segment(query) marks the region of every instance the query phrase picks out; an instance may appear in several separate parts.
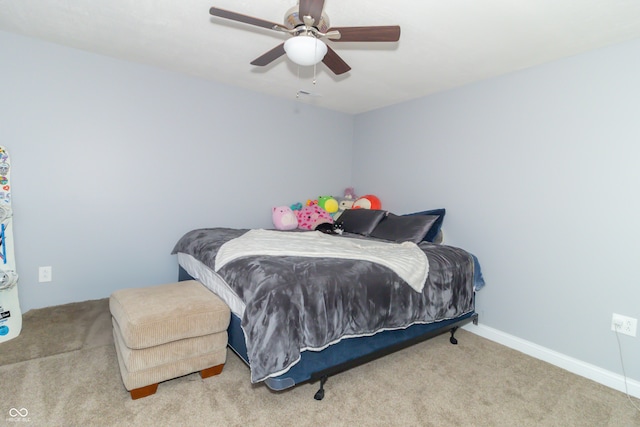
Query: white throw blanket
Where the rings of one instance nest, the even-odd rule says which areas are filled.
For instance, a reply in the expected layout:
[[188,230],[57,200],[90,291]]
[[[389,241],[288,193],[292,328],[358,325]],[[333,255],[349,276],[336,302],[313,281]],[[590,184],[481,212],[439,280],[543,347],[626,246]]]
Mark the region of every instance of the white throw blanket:
[[257,255],[314,257],[355,259],[373,262],[390,268],[418,292],[422,292],[429,270],[429,265],[426,254],[413,242],[390,243],[328,235],[318,231],[288,233],[274,230],[254,229],[222,245],[216,256],[215,265],[216,272],[229,262],[242,257]]

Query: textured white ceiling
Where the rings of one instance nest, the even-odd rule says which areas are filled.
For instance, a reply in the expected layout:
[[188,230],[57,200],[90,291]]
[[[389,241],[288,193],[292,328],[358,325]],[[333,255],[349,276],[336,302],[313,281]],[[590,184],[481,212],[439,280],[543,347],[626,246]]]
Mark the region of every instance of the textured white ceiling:
[[18,33],[93,52],[160,67],[293,100],[300,88],[320,96],[301,95],[300,101],[347,113],[359,113],[423,96],[608,45],[640,37],[640,0],[325,0],[325,11],[334,26],[400,25],[402,33],[398,43],[328,43],[353,68],[350,72],[336,77],[322,64],[317,65],[316,76],[317,84],[313,84],[313,67],[299,68],[283,57],[264,67],[252,67],[249,62],[284,41],[289,36],[270,30],[212,17],[208,11],[213,6],[278,23],[283,22],[285,12],[296,4],[294,0],[180,0],[0,0],[0,30]]

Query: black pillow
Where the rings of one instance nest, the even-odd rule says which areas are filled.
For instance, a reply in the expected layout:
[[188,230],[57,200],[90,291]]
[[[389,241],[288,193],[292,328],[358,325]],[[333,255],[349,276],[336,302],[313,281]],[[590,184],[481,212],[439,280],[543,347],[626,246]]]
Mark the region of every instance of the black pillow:
[[435,209],[413,213],[405,215],[403,216],[426,215],[437,215],[438,218],[431,228],[427,233],[423,240],[425,241],[434,242],[440,231],[442,227],[443,222],[446,211],[443,207],[440,209]]
[[372,237],[398,242],[402,242],[409,241],[417,244],[421,242],[438,219],[438,215],[424,215],[400,216],[390,213],[376,227],[370,235]]
[[339,217],[337,221],[343,223],[343,228],[345,232],[360,234],[366,236],[370,234],[387,213],[387,211],[382,210],[360,209],[346,209]]

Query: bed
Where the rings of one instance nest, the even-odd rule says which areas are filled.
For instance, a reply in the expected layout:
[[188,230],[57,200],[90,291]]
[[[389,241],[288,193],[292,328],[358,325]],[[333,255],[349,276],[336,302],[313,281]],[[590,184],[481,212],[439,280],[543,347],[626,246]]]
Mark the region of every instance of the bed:
[[484,285],[477,258],[463,249],[431,242],[440,234],[441,218],[437,215],[396,216],[383,211],[368,211],[344,217],[345,231],[342,235],[330,235],[314,231],[303,232],[255,229],[209,228],[188,231],[176,244],[172,253],[177,254],[180,280],[196,279],[228,303],[232,313],[228,345],[250,367],[251,383],[263,382],[272,390],[283,390],[304,382],[321,382],[315,397],[319,401],[324,395],[324,384],[330,376],[440,334],[449,332],[451,343],[456,344],[454,334],[457,328],[469,322],[477,323],[474,293]]

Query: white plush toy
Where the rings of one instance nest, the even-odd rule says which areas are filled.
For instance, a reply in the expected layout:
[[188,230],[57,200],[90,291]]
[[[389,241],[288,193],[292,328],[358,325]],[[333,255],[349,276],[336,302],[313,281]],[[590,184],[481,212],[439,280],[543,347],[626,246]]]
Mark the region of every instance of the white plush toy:
[[343,198],[338,199],[338,211],[333,214],[334,219],[336,219],[346,210],[352,208],[356,198],[355,193],[352,187],[348,187],[350,188],[345,189],[344,196]]

